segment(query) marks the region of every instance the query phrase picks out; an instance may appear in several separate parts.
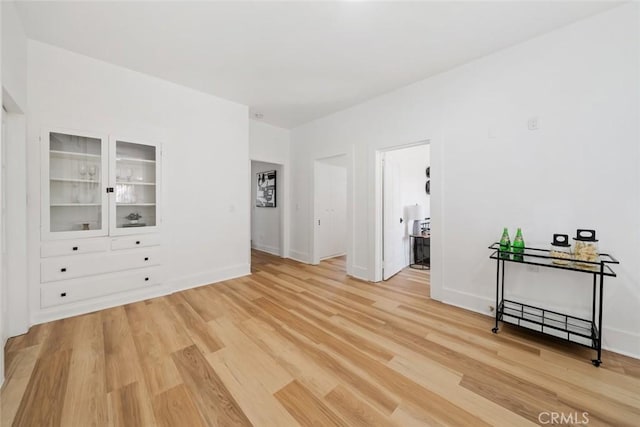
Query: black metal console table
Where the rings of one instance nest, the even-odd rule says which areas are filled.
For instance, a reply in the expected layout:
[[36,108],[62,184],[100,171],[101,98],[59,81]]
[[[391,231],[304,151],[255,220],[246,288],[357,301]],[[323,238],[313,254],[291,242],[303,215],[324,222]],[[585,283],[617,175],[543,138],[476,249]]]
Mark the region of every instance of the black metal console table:
[[[410,234],[410,257],[414,260],[410,264],[410,268],[425,270],[430,269],[430,234],[424,234],[418,235]],[[413,257],[411,257],[411,252],[413,253]]]
[[[547,249],[527,248],[524,253],[516,253],[512,251],[501,251],[499,243],[494,243],[488,248],[492,250],[490,258],[496,260],[496,296],[495,327],[491,330],[497,334],[499,321],[536,331],[587,347],[597,351],[597,358],[592,360],[592,364],[597,367],[602,363],[601,357],[602,347],[602,316],[604,277],[617,277],[609,264],[620,264],[614,257],[608,254],[600,254],[600,261],[594,262],[563,258],[552,257]],[[505,263],[518,263],[560,269],[593,275],[592,314],[591,319],[585,319],[537,307],[513,300],[506,299],[504,295],[505,273]]]

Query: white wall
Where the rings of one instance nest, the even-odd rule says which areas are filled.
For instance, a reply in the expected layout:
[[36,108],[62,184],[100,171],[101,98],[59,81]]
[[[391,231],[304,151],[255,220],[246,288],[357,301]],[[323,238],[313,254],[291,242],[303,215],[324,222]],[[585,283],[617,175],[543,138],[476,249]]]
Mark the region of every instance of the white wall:
[[39,310],[38,275],[40,225],[39,138],[42,126],[47,125],[125,135],[163,143],[163,174],[162,239],[165,256],[166,292],[206,284],[249,273],[249,169],[248,107],[34,41],[28,41],[28,156],[30,205],[29,210],[29,250],[32,321],[37,322],[51,317],[51,313]]
[[[251,240],[253,248],[279,256],[282,254],[281,247],[281,217],[283,208],[282,204],[284,193],[282,183],[282,166],[276,164],[270,163],[252,161],[251,164],[251,228]],[[271,208],[257,207],[255,202],[257,190],[257,173],[276,170],[276,208]]]
[[[278,190],[283,189],[278,192],[280,217],[281,220],[280,225],[281,256],[286,257],[291,257],[289,248],[290,234],[290,223],[289,218],[291,210],[290,198],[290,131],[255,120],[249,120],[249,157],[251,160],[277,164],[281,166],[278,173]],[[251,200],[251,206],[255,205]]]
[[[308,166],[313,158],[353,148],[354,156],[354,271],[370,279],[374,277],[375,150],[425,140],[431,140],[432,201],[432,297],[488,314],[489,304],[494,305],[495,265],[489,261],[487,246],[498,238],[503,226],[523,228],[527,243],[549,243],[553,232],[573,233],[576,228],[591,227],[597,229],[602,249],[614,252],[621,261],[617,277],[606,282],[604,310],[604,346],[640,358],[640,264],[640,222],[639,131],[638,4],[628,4],[555,31],[292,130],[292,203],[300,207],[292,219],[291,251],[309,252],[311,179]],[[511,265],[507,288],[529,301],[586,313],[590,302],[590,277],[555,271],[526,272]],[[539,117],[540,130],[527,130],[527,119]]]
[[2,87],[10,93],[15,103],[23,108],[26,106],[27,96],[26,70],[27,64],[27,39],[15,6],[15,2],[11,1],[1,1],[2,15],[2,35],[1,39],[2,55],[3,59],[2,64]]

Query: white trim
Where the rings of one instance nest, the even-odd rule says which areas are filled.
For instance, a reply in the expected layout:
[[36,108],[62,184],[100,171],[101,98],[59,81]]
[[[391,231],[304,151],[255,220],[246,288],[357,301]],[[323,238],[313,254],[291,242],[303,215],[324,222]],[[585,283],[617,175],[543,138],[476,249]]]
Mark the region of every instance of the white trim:
[[310,264],[309,259],[309,255],[308,253],[294,250],[290,250],[289,252],[289,256],[286,258],[289,258],[302,263],[306,264]]
[[351,276],[364,281],[369,281],[368,270],[366,267],[359,266],[354,264],[352,267],[351,273],[348,274],[351,275]]
[[324,257],[321,258],[321,261],[323,261],[339,257],[346,256],[346,252],[342,252],[344,253],[340,253]]
[[249,263],[244,263],[200,273],[171,280],[167,284],[173,293],[189,289],[195,288],[233,279],[246,276],[251,274],[251,268]]
[[[251,230],[253,220],[254,204],[255,201],[252,196],[255,183],[252,171],[252,162],[269,163],[280,167],[281,175],[276,177],[277,192],[276,197],[280,211],[280,247],[275,249],[275,251],[267,250],[262,251],[285,258],[288,257],[289,248],[288,250],[289,226],[289,188],[288,165],[282,162],[256,159],[258,158],[249,158],[250,185],[249,192],[250,196],[249,199],[250,205],[249,226]],[[250,247],[260,250],[258,245],[252,242],[252,236],[249,232]]]
[[347,184],[347,235],[346,270],[347,274],[351,274],[353,267],[353,260],[355,252],[355,219],[354,214],[355,210],[354,181],[355,159],[355,145],[352,144],[345,149],[331,153],[326,153],[311,159],[310,170],[312,171],[309,188],[310,199],[309,199],[311,216],[309,221],[310,227],[310,244],[309,263],[315,265],[319,264],[320,260],[319,251],[317,246],[318,242],[317,233],[318,233],[315,197],[316,164],[321,160],[339,156],[346,156]]
[[252,249],[263,252],[268,253],[272,255],[279,256],[281,256],[280,251],[278,247],[253,243],[252,245]]
[[[382,164],[385,153],[392,151],[424,145],[429,145],[431,152],[431,215],[432,243],[431,248],[432,254],[431,259],[436,268],[431,269],[439,272],[431,276],[431,299],[440,300],[440,291],[443,286],[443,252],[441,236],[443,235],[443,205],[442,201],[443,177],[442,145],[437,139],[429,138],[420,141],[371,150],[371,160],[373,164],[369,190],[373,204],[373,222],[370,226],[371,233],[374,237],[372,250],[373,270],[368,273],[372,281],[377,282],[382,281],[383,237],[383,228],[382,215],[383,211],[382,188],[383,183]],[[436,222],[432,221],[435,216]],[[438,161],[434,162],[435,157]]]

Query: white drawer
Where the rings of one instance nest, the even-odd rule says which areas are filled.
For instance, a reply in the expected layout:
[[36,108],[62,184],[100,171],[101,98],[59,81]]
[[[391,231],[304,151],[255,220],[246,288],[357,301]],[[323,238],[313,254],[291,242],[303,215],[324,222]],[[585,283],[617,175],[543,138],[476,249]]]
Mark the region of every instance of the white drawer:
[[50,258],[41,260],[41,282],[46,282],[63,280],[101,274],[116,272],[124,270],[148,267],[160,264],[160,248],[143,248],[139,250],[129,251],[122,251],[117,253],[97,254]]
[[118,293],[154,286],[160,284],[162,280],[162,275],[160,271],[161,267],[153,267],[127,272],[86,278],[67,280],[55,283],[42,285],[41,290],[41,307],[43,308],[96,298]]
[[96,239],[84,239],[44,242],[41,244],[41,257],[45,258],[48,257],[70,255],[77,254],[101,252],[107,251],[109,247],[109,238],[98,238]]
[[132,236],[113,238],[111,241],[111,250],[130,249],[140,247],[156,246],[160,245],[160,236],[157,234],[150,234],[148,235],[136,236]]

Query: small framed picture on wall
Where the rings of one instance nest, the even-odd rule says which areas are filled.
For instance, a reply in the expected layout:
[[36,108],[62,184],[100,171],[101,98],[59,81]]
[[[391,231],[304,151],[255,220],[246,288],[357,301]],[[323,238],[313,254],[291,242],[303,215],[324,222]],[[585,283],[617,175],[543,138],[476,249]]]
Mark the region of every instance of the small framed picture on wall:
[[256,207],[276,208],[276,173],[275,169],[270,171],[262,172],[257,173]]

